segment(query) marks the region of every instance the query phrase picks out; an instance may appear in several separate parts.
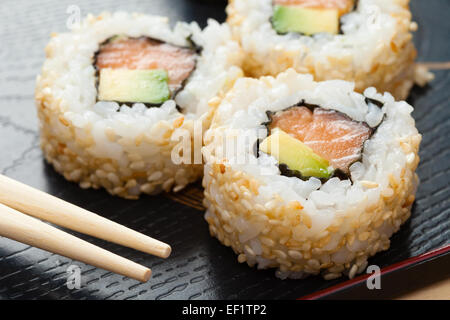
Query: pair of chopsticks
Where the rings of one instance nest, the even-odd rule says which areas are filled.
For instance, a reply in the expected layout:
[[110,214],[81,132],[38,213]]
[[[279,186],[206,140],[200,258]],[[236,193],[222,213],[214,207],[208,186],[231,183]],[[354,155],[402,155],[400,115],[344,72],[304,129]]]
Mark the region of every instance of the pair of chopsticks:
[[144,282],[148,281],[151,275],[150,269],[87,242],[39,220],[40,219],[82,233],[167,259],[171,252],[171,247],[167,244],[147,236],[41,191],[26,185],[0,174],[0,235],[48,251]]

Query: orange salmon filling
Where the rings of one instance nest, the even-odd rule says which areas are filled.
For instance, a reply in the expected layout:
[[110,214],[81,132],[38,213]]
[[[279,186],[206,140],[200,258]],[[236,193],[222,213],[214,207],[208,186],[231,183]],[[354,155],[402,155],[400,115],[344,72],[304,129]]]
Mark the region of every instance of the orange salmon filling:
[[339,14],[342,15],[351,11],[354,5],[355,1],[353,0],[275,0],[274,3],[275,5],[292,6],[296,6],[308,8],[327,9],[339,9]]
[[169,80],[169,88],[172,93],[178,90],[182,87],[184,79],[185,81],[194,69],[196,64],[196,54],[194,50],[187,48],[183,48],[147,38],[142,37],[140,38],[125,38],[107,42],[106,44],[102,45],[96,59],[96,67],[99,69],[108,68],[117,69],[121,68],[150,70],[155,69],[163,69],[168,72]]
[[317,107],[313,112],[308,108],[303,106],[301,107],[294,107],[287,110],[273,114],[269,129],[278,128],[284,131],[302,142],[323,158],[329,161],[330,165],[335,169],[339,169],[348,174],[350,165],[354,162],[360,159],[364,142],[371,136],[373,130],[364,123],[354,121],[342,113],[332,110],[328,110]]

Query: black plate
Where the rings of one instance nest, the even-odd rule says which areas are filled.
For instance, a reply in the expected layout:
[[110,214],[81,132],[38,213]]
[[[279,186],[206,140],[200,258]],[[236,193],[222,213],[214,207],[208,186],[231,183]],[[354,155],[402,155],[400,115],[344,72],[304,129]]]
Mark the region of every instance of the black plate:
[[[203,26],[208,16],[224,21],[224,1],[165,0],[143,1],[139,0],[123,1],[54,0],[21,2],[3,0],[0,6],[0,57],[2,62],[0,69],[0,172],[4,174],[171,244],[173,248],[172,257],[164,260],[85,236],[79,237],[152,268],[154,277],[145,284],[0,237],[0,299],[224,299],[237,298],[248,299],[297,298],[343,282],[344,278],[326,282],[317,276],[299,281],[280,280],[274,277],[274,271],[258,271],[238,263],[235,254],[210,236],[198,201],[200,190],[198,185],[194,186],[173,201],[174,196],[144,197],[137,202],[111,197],[104,191],[82,190],[77,185],[67,182],[43,161],[38,138],[38,126],[33,98],[35,80],[44,59],[44,48],[52,31],[66,31],[67,7],[76,3],[83,14],[120,9],[166,15],[173,20],[196,20]],[[391,249],[377,255],[368,262],[384,267],[448,244],[450,237],[450,190],[449,185],[450,157],[450,72],[446,70],[435,71],[436,79],[425,89],[414,88],[409,101],[417,108],[413,114],[422,133],[421,160],[418,172],[422,180],[411,218],[392,239]],[[413,18],[421,25],[415,36],[420,61],[450,62],[450,45],[448,41],[450,2],[446,0],[423,1],[412,0]],[[69,290],[66,285],[66,270],[73,263],[82,268],[82,287],[78,290]]]

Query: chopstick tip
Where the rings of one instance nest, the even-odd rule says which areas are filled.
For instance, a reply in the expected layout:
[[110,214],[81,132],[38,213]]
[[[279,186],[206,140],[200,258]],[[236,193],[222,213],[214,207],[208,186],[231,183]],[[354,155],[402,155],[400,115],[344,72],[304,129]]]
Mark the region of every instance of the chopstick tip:
[[143,276],[143,279],[140,281],[145,282],[147,282],[150,278],[152,274],[152,271],[149,269],[147,269]]
[[172,250],[170,245],[166,245],[162,250],[161,252],[161,256],[162,258],[166,258],[170,256]]

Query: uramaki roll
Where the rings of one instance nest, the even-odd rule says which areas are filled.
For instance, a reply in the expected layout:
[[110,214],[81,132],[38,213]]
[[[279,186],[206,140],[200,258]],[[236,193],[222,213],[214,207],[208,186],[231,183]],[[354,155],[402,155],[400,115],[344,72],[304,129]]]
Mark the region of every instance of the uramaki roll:
[[[167,18],[147,15],[120,12],[112,14],[106,13],[96,17],[89,15],[81,25],[68,33],[54,34],[46,50],[46,59],[36,87],[36,101],[41,127],[41,144],[46,159],[68,180],[78,182],[82,188],[102,187],[112,194],[128,198],[136,198],[142,193],[154,194],[164,190],[178,191],[201,176],[202,170],[200,149],[202,145],[202,131],[208,127],[216,104],[212,98],[225,92],[242,73],[239,67],[242,55],[238,44],[232,40],[228,27],[211,20],[203,32],[196,23],[189,24],[179,23],[171,30]],[[175,149],[185,137],[191,140],[188,160],[173,161]],[[193,159],[196,153],[200,153],[200,161]]]
[[275,77],[263,77],[259,79],[241,78],[222,100],[206,135],[203,153],[206,161],[203,184],[205,191],[206,218],[211,234],[238,253],[238,261],[261,269],[278,268],[277,277],[301,278],[310,274],[321,274],[328,280],[346,274],[352,277],[366,268],[368,258],[378,252],[389,248],[390,238],[409,217],[418,182],[415,171],[419,161],[418,151],[421,138],[411,114],[413,108],[404,101],[396,102],[390,93],[379,94],[374,88],[367,88],[362,95],[354,91],[354,84],[340,80],[314,82],[311,75],[301,75],[291,69]]
[[407,0],[384,1],[380,0],[230,0],[227,9],[228,16],[227,20],[246,53],[244,71],[251,76],[275,75],[289,68],[294,68],[297,72],[312,74],[317,81],[339,79],[355,82],[355,89],[362,93],[367,87],[374,86],[380,92],[388,91],[398,99],[405,99],[414,83],[424,85],[433,77],[424,67],[415,65],[416,50],[412,41],[412,32],[418,28],[417,24],[411,21],[411,14]]

